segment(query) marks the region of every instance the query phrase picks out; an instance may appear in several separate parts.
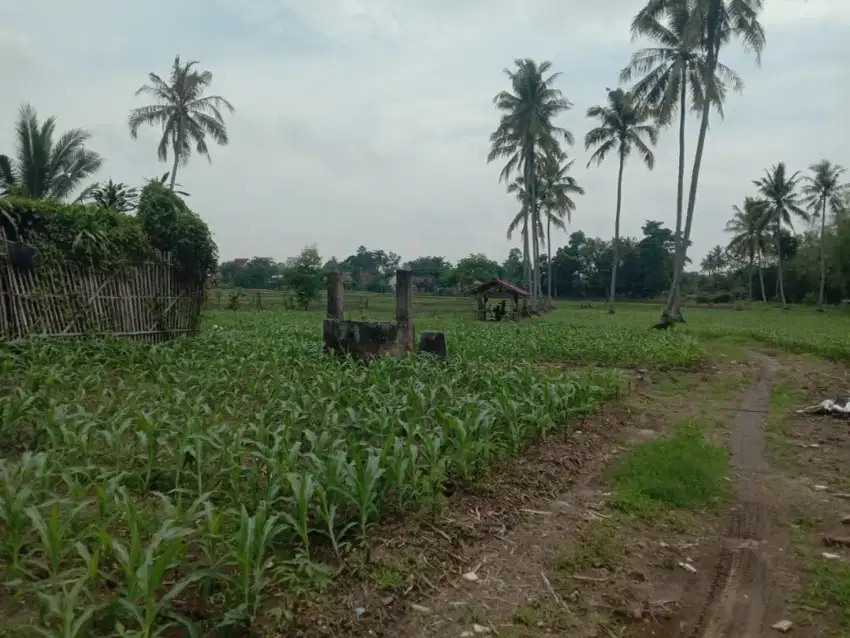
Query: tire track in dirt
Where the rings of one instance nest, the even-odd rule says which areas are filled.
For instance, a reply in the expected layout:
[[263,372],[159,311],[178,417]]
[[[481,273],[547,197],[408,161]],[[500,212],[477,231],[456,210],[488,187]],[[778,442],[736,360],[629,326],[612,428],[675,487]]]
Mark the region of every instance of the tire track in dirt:
[[730,514],[717,557],[709,577],[702,583],[691,605],[686,605],[679,616],[683,619],[696,616],[696,623],[682,623],[675,627],[675,636],[682,638],[755,638],[761,634],[766,605],[771,594],[766,553],[762,549],[763,542],[769,538],[771,531],[770,513],[763,496],[759,476],[766,468],[764,453],[763,413],[769,408],[771,383],[769,378],[774,361],[759,355],[759,375],[755,384],[745,393],[734,421],[734,427],[730,442],[730,464],[736,476],[735,487],[737,502]]

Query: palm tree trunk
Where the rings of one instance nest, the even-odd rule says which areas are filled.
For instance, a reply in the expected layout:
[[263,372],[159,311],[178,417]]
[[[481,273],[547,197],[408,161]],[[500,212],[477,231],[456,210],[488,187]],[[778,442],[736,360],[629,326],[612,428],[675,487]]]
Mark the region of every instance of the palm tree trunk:
[[616,281],[617,270],[619,258],[619,238],[621,207],[622,183],[624,164],[624,157],[621,150],[619,160],[618,182],[617,189],[617,200],[615,218],[615,223],[614,240],[612,249],[613,255],[610,290],[609,305],[609,314],[615,313],[615,303]]
[[787,307],[784,288],[782,263],[781,244],[781,227],[779,221],[777,221],[776,236],[777,262],[778,288],[783,310]]
[[818,312],[823,312],[826,273],[825,256],[824,244],[825,228],[826,206],[826,197],[824,197],[822,205],[821,218],[820,247],[820,259],[821,273],[819,294],[818,307]]
[[552,283],[552,269],[551,246],[551,218],[547,217],[547,280],[548,296],[550,303],[552,300],[552,292],[553,288]]
[[178,123],[178,130],[174,146],[174,161],[170,181],[170,189],[174,190],[179,162],[183,146],[183,134],[184,136],[182,121]]
[[[679,312],[675,305],[680,293],[679,289],[683,278],[684,263],[692,225],[700,170],[709,120],[712,100],[703,100],[701,119],[690,183],[684,235],[681,253],[677,260],[673,286],[675,290],[671,302],[662,314],[661,321],[667,320]],[[715,71],[719,52],[717,46],[712,46],[709,50],[707,57],[706,78],[713,78]]]
[[526,167],[528,176],[526,184],[528,184],[527,190],[530,204],[529,208],[531,215],[529,222],[531,227],[532,261],[532,289],[531,293],[532,309],[537,310],[538,304],[539,282],[539,247],[537,209],[536,180],[536,170],[533,144],[529,144],[527,148],[527,154]]
[[754,275],[754,257],[751,253],[749,260],[748,272],[749,276],[748,301],[751,302],[753,301]]
[[523,224],[523,285],[526,291],[530,291],[531,274],[530,257],[530,248],[528,230],[528,212],[526,207]]
[[766,291],[765,289],[763,269],[762,256],[761,250],[759,250],[758,257],[758,269],[760,282],[761,294],[763,303],[767,303]]
[[676,319],[679,312],[679,286],[675,285],[677,264],[683,259],[684,251],[684,245],[682,239],[682,231],[684,188],[685,156],[685,128],[687,108],[686,98],[687,92],[687,67],[683,67],[682,76],[680,80],[680,99],[679,112],[680,116],[679,131],[679,149],[677,187],[677,209],[676,226],[674,238],[674,266],[673,281],[671,285],[665,310],[669,307],[672,314],[672,318]]

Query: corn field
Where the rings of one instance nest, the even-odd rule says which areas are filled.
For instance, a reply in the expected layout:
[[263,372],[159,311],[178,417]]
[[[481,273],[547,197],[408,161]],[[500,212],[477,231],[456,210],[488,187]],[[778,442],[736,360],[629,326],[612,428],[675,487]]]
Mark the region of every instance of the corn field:
[[620,382],[616,374],[595,370],[567,374],[556,368],[510,357],[476,358],[496,340],[522,339],[522,334],[471,327],[456,336],[457,353],[444,362],[429,358],[383,359],[366,366],[324,356],[317,323],[278,313],[239,314],[238,323],[209,325],[200,337],[153,345],[109,339],[71,342],[35,340],[0,351],[4,400],[0,417],[0,552],[6,594],[0,600],[0,611],[10,629],[48,636],[79,636],[244,635],[263,614],[275,613],[285,622],[296,616],[299,597],[325,584],[353,552],[369,561],[370,535],[384,517],[441,507],[447,482],[472,481],[495,462],[521,453],[530,442],[546,437],[617,393]]

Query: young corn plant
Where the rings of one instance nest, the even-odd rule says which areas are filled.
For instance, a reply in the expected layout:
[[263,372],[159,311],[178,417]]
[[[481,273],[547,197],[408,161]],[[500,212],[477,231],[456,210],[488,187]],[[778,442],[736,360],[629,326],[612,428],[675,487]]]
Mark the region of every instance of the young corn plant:
[[231,632],[241,627],[250,629],[262,604],[264,594],[276,571],[273,559],[271,558],[272,544],[282,531],[278,516],[269,514],[267,505],[262,502],[253,515],[249,515],[243,505],[239,512],[239,525],[237,534],[231,538],[230,559],[235,568],[235,573],[232,578],[234,587],[229,598],[228,610],[221,624],[223,630]]
[[40,625],[30,626],[31,630],[46,638],[84,638],[90,635],[89,630],[94,616],[98,609],[97,605],[93,604],[91,594],[87,588],[86,578],[81,578],[71,584],[63,582],[56,591],[37,591],[36,593],[45,612]]
[[368,528],[373,519],[378,517],[380,509],[380,480],[384,473],[384,469],[380,467],[380,456],[376,454],[369,454],[364,463],[362,458],[354,461],[347,466],[349,489],[348,495],[355,507],[358,515],[358,524],[361,540],[365,546],[366,556],[366,563],[371,562],[371,544],[368,537]]
[[297,535],[301,543],[301,548],[307,560],[310,560],[310,543],[309,539],[311,506],[316,488],[313,478],[308,472],[302,475],[291,474],[287,476],[291,490],[291,499],[294,506],[294,513],[284,512],[280,515],[287,524]]

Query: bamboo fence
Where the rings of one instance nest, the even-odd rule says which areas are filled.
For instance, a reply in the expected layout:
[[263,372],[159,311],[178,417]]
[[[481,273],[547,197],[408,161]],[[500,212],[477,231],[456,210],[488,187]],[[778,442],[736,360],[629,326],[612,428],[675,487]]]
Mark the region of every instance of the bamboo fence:
[[20,269],[9,262],[9,243],[0,227],[0,340],[17,340],[36,335],[69,338],[98,333],[152,342],[165,341],[177,335],[198,332],[204,299],[204,285],[181,282],[169,257],[139,264],[111,272],[104,272],[61,265],[45,268]]

